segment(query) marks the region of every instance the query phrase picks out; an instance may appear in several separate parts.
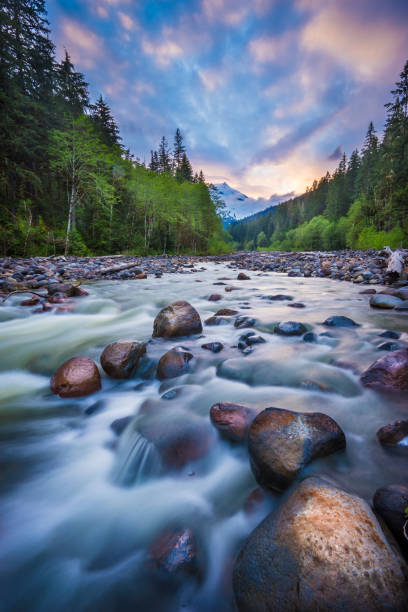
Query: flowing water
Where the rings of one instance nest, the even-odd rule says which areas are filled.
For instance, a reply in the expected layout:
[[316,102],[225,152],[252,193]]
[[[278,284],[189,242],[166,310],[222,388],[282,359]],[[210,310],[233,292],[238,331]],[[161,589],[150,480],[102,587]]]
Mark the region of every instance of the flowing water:
[[[209,423],[209,406],[220,401],[233,401],[261,409],[268,406],[330,414],[346,432],[347,450],[312,463],[302,474],[319,474],[370,501],[377,487],[395,482],[407,485],[406,456],[380,447],[375,435],[378,428],[398,418],[407,418],[407,398],[382,395],[362,387],[357,374],[381,355],[379,333],[388,328],[402,331],[401,342],[408,340],[408,316],[371,309],[359,286],[326,279],[298,279],[275,273],[251,275],[251,281],[230,281],[240,289],[226,294],[223,286],[212,286],[220,276],[235,279],[237,274],[224,264],[206,263],[205,270],[192,274],[177,274],[139,281],[105,281],[86,286],[91,296],[76,300],[73,314],[36,313],[17,304],[26,296],[12,296],[0,310],[0,543],[1,605],[6,610],[55,611],[232,610],[231,573],[234,558],[248,533],[279,503],[279,495],[270,494],[250,511],[244,501],[256,487],[245,448],[220,440]],[[180,342],[160,339],[150,342],[140,375],[124,382],[102,377],[103,390],[92,396],[72,400],[58,398],[49,391],[49,376],[63,361],[75,355],[86,355],[97,361],[105,344],[120,339],[150,340],[154,316],[164,306],[177,299],[185,299],[195,305],[203,320],[225,306],[257,319],[257,327],[267,343],[256,345],[252,354],[243,356],[235,346],[243,331],[234,328],[232,323],[215,327],[204,326],[203,338],[182,339],[182,344],[194,354],[189,374],[160,384],[154,377],[154,364],[163,353]],[[187,580],[176,588],[165,586],[146,570],[149,546],[162,531],[175,526],[194,530],[201,552],[203,569],[200,581]],[[156,426],[170,432],[181,426],[201,427],[210,440],[206,455],[180,468],[163,473],[155,447],[142,438],[135,428],[142,405],[153,408]],[[331,337],[321,335],[317,344],[307,344],[300,338],[285,338],[270,333],[276,321],[298,320],[319,333],[327,331],[320,323],[333,314],[347,315],[362,325],[358,328],[329,330]],[[307,305],[302,311],[288,307],[288,302],[270,302],[261,296],[284,293]],[[135,418],[118,440],[110,427],[113,420],[131,415]],[[226,348],[216,355],[202,349],[203,342],[220,341]],[[222,301],[208,302],[209,294],[222,293]]]

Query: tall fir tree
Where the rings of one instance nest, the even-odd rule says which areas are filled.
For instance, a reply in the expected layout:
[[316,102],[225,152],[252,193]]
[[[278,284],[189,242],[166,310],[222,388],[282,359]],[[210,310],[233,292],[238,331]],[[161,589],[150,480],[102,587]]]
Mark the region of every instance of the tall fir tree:
[[119,134],[119,129],[108,105],[101,94],[96,103],[91,106],[92,111],[91,116],[94,127],[102,142],[108,146],[112,146],[119,145],[121,138]]

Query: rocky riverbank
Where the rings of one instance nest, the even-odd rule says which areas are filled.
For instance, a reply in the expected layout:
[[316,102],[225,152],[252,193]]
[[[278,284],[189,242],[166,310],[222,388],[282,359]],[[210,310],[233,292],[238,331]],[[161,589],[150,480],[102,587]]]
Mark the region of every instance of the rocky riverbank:
[[[93,281],[105,279],[118,280],[143,279],[148,275],[160,277],[164,274],[191,274],[204,272],[206,262],[227,263],[230,268],[261,272],[271,271],[285,273],[292,277],[326,277],[366,285],[384,284],[396,279],[387,278],[386,268],[389,255],[384,251],[362,251],[314,252],[297,253],[277,252],[240,252],[227,255],[209,256],[162,256],[146,257],[124,256],[80,257],[66,257],[6,258],[0,259],[0,294],[6,294],[16,290],[30,289],[37,290],[46,289],[51,285],[69,282]],[[408,263],[408,250],[404,250],[405,270]],[[402,284],[406,283],[406,273],[402,274]]]

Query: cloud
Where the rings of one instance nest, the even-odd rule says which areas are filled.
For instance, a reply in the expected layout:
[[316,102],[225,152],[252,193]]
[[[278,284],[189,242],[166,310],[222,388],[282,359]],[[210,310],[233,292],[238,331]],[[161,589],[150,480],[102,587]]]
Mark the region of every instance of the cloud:
[[273,36],[265,36],[252,40],[249,44],[249,51],[254,61],[258,63],[266,63],[276,61],[281,61],[287,59],[287,56],[292,37],[292,32],[287,35],[271,37]]
[[91,68],[102,61],[105,54],[104,44],[101,38],[91,30],[85,26],[67,18],[63,20],[61,31],[62,46],[66,47],[71,57],[74,64],[80,64],[82,68]]
[[342,156],[342,150],[341,145],[338,145],[334,150],[328,157],[327,159],[331,161],[335,161],[340,159]]
[[173,60],[183,55],[183,50],[176,42],[169,40],[164,40],[163,42],[153,41],[145,36],[142,41],[142,49],[145,54],[153,57],[157,65],[163,68],[168,66]]
[[202,7],[203,14],[211,21],[221,21],[229,25],[238,25],[246,18],[250,10],[250,5],[248,2],[241,0],[203,0]]
[[345,10],[345,7],[331,3],[320,10],[309,20],[303,30],[301,38],[301,44],[305,52],[314,52],[326,54],[340,64],[344,65],[357,78],[366,81],[373,81],[381,77],[389,77],[388,71],[401,54],[402,47],[407,40],[406,27],[390,20],[373,18],[370,14],[362,15]]
[[134,29],[138,26],[134,19],[127,14],[121,11],[118,12],[118,17],[122,25],[126,30],[130,31]]

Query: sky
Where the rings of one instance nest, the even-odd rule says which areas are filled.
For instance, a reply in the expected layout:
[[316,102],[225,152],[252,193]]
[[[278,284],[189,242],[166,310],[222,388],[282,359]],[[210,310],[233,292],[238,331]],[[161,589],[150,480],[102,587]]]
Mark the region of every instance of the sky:
[[301,193],[317,178],[334,169],[344,151],[349,155],[353,149],[361,147],[370,119],[381,133],[385,117],[384,106],[408,56],[408,1],[402,0],[198,0],[48,0],[47,5],[53,40],[60,58],[67,49],[76,68],[85,74],[93,100],[102,93],[110,106],[120,128],[124,143],[136,156],[149,162],[151,149],[156,149],[163,134],[171,144],[177,127],[182,131],[189,156],[195,169],[203,169],[207,180],[216,183],[224,181],[251,197],[277,200]]

